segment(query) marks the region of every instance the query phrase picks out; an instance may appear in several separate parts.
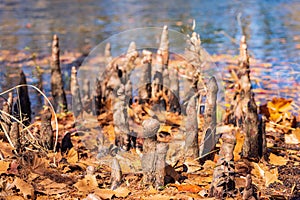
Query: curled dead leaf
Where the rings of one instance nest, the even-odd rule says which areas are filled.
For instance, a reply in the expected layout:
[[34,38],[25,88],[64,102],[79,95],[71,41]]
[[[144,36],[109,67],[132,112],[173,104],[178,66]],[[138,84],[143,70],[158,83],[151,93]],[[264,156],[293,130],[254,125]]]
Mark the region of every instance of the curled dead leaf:
[[14,183],[13,183],[16,187],[17,188],[18,188],[23,195],[25,199],[34,199],[34,189],[32,185],[28,183],[17,177],[14,181]]

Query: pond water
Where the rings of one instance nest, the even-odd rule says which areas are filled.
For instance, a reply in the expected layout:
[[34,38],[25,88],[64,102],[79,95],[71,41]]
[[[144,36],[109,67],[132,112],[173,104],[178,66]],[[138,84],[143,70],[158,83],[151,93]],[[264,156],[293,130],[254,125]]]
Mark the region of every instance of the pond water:
[[[251,55],[266,62],[270,62],[277,71],[276,66],[287,65],[288,70],[284,69],[283,74],[287,77],[290,70],[297,71],[290,76],[295,76],[294,80],[300,81],[298,74],[300,70],[300,26],[300,2],[296,0],[251,0],[247,1],[231,0],[207,0],[203,1],[189,0],[160,1],[156,0],[147,1],[129,0],[50,0],[0,0],[0,49],[11,50],[23,50],[27,48],[28,52],[50,54],[51,50],[51,40],[54,33],[58,34],[61,39],[61,51],[71,51],[88,52],[99,43],[113,35],[131,29],[145,27],[161,27],[166,24],[171,29],[187,34],[191,32],[193,18],[196,22],[195,31],[201,34],[203,46],[210,54],[237,54],[239,40],[242,34],[246,35]],[[5,66],[0,66],[2,72]],[[137,37],[136,43],[140,42]]]

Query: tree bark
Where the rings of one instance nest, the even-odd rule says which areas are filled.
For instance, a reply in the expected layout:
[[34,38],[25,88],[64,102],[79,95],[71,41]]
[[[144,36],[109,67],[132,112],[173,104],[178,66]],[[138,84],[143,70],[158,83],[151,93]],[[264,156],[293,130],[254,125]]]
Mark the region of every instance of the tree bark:
[[161,36],[161,39],[159,49],[162,55],[162,64],[163,64],[165,68],[167,68],[169,60],[169,42],[168,31],[168,27],[166,26],[164,26],[163,29]]
[[114,103],[113,116],[114,125],[114,129],[116,136],[116,144],[122,148],[122,149],[127,150],[129,149],[129,132],[130,134],[129,126],[127,108],[125,92],[125,86],[121,85],[119,89],[117,91],[116,98],[116,102]]
[[250,77],[250,73],[249,56],[247,50],[247,44],[244,35],[241,40],[240,47],[240,53],[239,70],[238,75],[240,78],[240,84],[241,90],[239,95],[240,101],[240,106],[242,110],[242,123],[243,121],[242,127],[245,134],[245,138],[242,150],[242,156],[249,159],[258,160],[259,158],[259,143],[258,145],[259,128],[258,130],[259,123],[257,111],[257,106],[254,99],[254,95],[251,89],[252,89]]
[[57,112],[66,112],[67,110],[67,104],[62,77],[60,66],[60,54],[59,43],[59,39],[57,35],[53,36],[52,48],[52,52],[51,69],[51,89],[52,95],[54,99],[55,104],[54,105],[55,107]]
[[78,117],[82,111],[83,106],[82,104],[80,92],[79,86],[77,78],[77,72],[76,67],[72,67],[71,74],[71,79],[70,86],[72,97],[72,110],[74,114],[75,117]]
[[208,82],[207,87],[207,92],[205,105],[204,122],[203,133],[200,146],[200,157],[203,159],[202,157],[206,155],[213,150],[218,139],[216,136],[216,116],[217,100],[218,86],[215,77],[211,77]]
[[114,157],[112,161],[111,170],[111,189],[114,190],[119,187],[120,183],[121,185],[122,177],[122,173],[120,165],[117,159],[117,158]]
[[[28,93],[28,89],[27,86],[22,86],[24,87],[20,87],[17,89],[18,93],[18,99],[16,103],[14,105],[14,115],[23,122],[23,124],[27,126],[30,124],[31,120],[31,105]],[[25,85],[27,84],[25,75],[23,71],[21,71],[20,76],[20,80],[19,84],[21,85]]]
[[143,135],[144,139],[143,146],[142,167],[143,171],[143,183],[146,185],[151,185],[153,184],[155,180],[155,176],[156,164],[155,165],[156,159],[156,153],[157,135],[156,135],[160,127],[160,125],[159,121],[153,118],[149,118],[142,123],[143,129]]
[[151,97],[151,79],[152,61],[152,52],[145,50],[143,50],[142,54],[143,54],[141,70],[141,77],[139,91],[139,96],[141,103],[148,101]]
[[236,142],[235,134],[233,132],[229,132],[227,133],[223,133],[222,137],[223,143],[220,150],[219,154],[219,158],[217,162],[216,167],[213,174],[213,179],[211,185],[210,191],[210,195],[211,197],[215,197],[215,199],[223,199],[227,196],[231,196],[234,192],[235,186],[234,173],[235,175],[234,161],[234,157],[233,152]]
[[54,136],[52,127],[51,122],[52,115],[51,111],[49,107],[45,107],[42,114],[41,119],[41,129],[40,133],[41,137],[41,145],[48,150],[52,150],[53,148],[53,140]]
[[192,96],[189,101],[186,110],[187,114],[185,122],[186,133],[185,146],[185,155],[186,159],[188,157],[195,159],[199,157],[198,137],[198,126],[197,115],[196,104],[196,100],[195,96]]

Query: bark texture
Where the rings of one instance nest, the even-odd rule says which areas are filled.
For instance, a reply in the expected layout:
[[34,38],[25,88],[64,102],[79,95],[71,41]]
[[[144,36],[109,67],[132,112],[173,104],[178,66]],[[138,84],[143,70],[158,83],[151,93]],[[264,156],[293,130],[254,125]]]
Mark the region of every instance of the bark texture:
[[216,138],[216,116],[217,100],[218,86],[215,77],[211,77],[207,84],[207,91],[205,105],[204,122],[203,133],[200,146],[200,157],[202,157],[206,155],[214,149],[216,143],[218,138]]
[[52,115],[51,111],[49,107],[45,107],[42,114],[41,119],[41,127],[40,131],[41,141],[40,139],[41,144],[44,148],[48,150],[52,150],[53,148],[53,140],[54,136],[52,127],[51,122]]
[[[27,86],[22,86],[17,89],[18,93],[18,99],[16,103],[14,105],[14,114],[19,120],[23,122],[23,124],[27,126],[30,124],[31,120],[31,105],[28,93],[28,89]],[[23,71],[21,71],[20,76],[20,80],[19,84],[21,85],[25,85],[27,84],[26,79],[26,77]]]
[[186,133],[185,146],[185,157],[189,157],[194,159],[199,157],[198,135],[198,126],[197,115],[196,104],[196,100],[195,96],[192,96],[189,101],[187,107],[186,111],[187,113],[185,124]]
[[71,79],[70,86],[72,97],[72,110],[75,116],[75,117],[79,116],[79,115],[82,111],[83,106],[82,104],[80,92],[79,86],[77,78],[77,72],[76,67],[73,66],[71,72]]
[[116,136],[116,144],[122,148],[122,149],[127,150],[129,149],[129,134],[130,132],[129,127],[128,116],[126,100],[125,91],[125,86],[121,85],[119,89],[117,90],[116,95],[116,101],[114,104],[113,113],[114,129]]
[[59,39],[57,35],[53,35],[52,50],[51,69],[51,89],[52,95],[54,99],[55,104],[54,105],[56,109],[57,112],[66,112],[67,110],[67,103],[63,82],[60,65],[60,54],[59,43]]
[[236,142],[235,134],[231,132],[227,132],[229,133],[223,133],[222,138],[223,143],[220,150],[219,155],[219,159],[218,159],[216,167],[213,174],[213,179],[211,185],[210,191],[210,195],[211,197],[215,197],[215,199],[224,199],[229,196],[230,197],[234,193],[235,187],[235,183],[234,176],[235,172],[234,163],[234,157],[233,152]]

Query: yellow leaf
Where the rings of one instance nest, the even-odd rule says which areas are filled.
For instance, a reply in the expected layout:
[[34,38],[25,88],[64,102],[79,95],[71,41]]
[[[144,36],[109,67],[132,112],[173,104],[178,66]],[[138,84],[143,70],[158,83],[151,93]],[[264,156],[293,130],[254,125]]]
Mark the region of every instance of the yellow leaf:
[[272,153],[271,153],[269,157],[270,162],[269,160],[269,162],[274,165],[286,165],[287,161],[284,157],[278,156]]
[[298,129],[293,130],[291,134],[285,134],[285,143],[288,144],[299,144],[300,142],[300,128],[296,128]]
[[278,172],[276,167],[274,170],[270,171],[265,171],[265,183],[267,187],[272,183],[277,182],[282,184],[283,183],[279,180],[278,179]]
[[6,173],[8,168],[9,168],[10,162],[2,161],[0,161],[0,174],[5,173]]
[[68,153],[67,155],[67,159],[68,163],[73,164],[77,162],[78,162],[78,152],[73,148],[71,148]]

